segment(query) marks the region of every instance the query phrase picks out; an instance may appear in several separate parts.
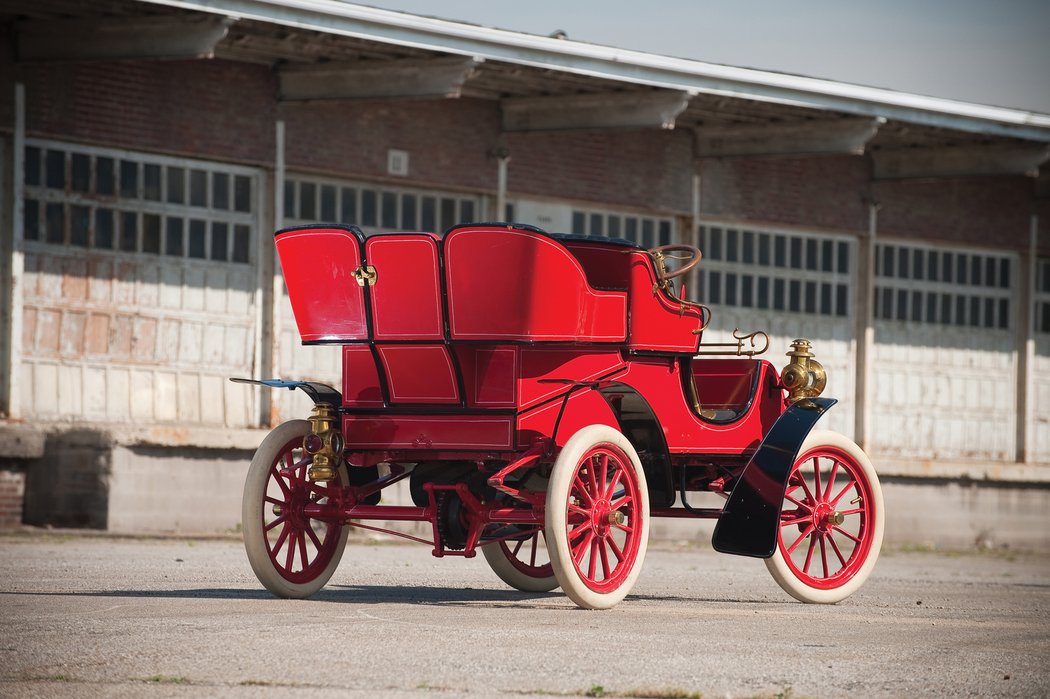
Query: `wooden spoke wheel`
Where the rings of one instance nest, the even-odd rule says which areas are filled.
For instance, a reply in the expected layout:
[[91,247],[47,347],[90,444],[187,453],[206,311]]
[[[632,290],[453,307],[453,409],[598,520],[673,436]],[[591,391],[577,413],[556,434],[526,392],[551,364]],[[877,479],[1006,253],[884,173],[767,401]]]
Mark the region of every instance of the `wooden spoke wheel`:
[[242,521],[245,549],[252,568],[262,584],[276,596],[291,598],[305,598],[322,588],[336,570],[344,550],[349,528],[341,524],[316,520],[305,515],[304,506],[309,503],[324,503],[333,488],[347,485],[346,468],[338,468],[339,480],[328,483],[312,483],[307,478],[307,470],[313,458],[302,449],[302,441],[311,429],[307,420],[294,420],[282,424],[269,433],[255,453],[246,479],[242,504]]
[[582,429],[570,438],[560,453],[553,467],[546,498],[545,528],[553,572],[563,590],[580,607],[595,609],[610,608],[623,599],[633,586],[640,572],[647,546],[650,510],[645,476],[635,450],[625,436],[613,428],[602,425],[592,425]]
[[865,453],[852,441],[837,433],[826,431],[813,431],[805,441],[794,464],[783,504],[777,550],[772,557],[766,560],[767,568],[780,586],[798,600],[809,603],[835,603],[855,592],[865,581],[876,563],[882,543],[885,517],[881,488],[875,471]]

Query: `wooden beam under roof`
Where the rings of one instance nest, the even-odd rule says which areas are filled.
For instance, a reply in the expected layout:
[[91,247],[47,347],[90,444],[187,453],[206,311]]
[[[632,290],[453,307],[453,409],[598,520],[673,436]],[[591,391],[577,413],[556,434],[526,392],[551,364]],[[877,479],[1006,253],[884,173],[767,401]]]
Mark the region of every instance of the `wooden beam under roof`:
[[814,120],[782,124],[768,124],[725,127],[700,127],[696,129],[695,151],[696,157],[773,156],[784,155],[863,154],[867,143],[874,137],[885,120],[880,118],[841,118],[832,120]]
[[15,24],[16,58],[19,62],[44,61],[137,59],[183,59],[212,57],[216,46],[226,35],[233,20],[226,17],[202,15],[198,16],[173,15],[140,17],[103,17],[83,19],[55,19],[22,21]]
[[278,73],[280,99],[284,101],[361,99],[372,98],[460,98],[465,83],[475,72],[482,59],[471,57],[451,57],[427,59],[402,59],[386,61],[369,61],[342,63],[300,64],[284,67]]
[[543,97],[508,98],[501,101],[503,131],[568,130],[624,128],[650,128],[673,129],[677,118],[687,106],[691,95],[686,91],[656,90],[630,92],[596,93]]
[[873,179],[882,180],[972,176],[985,175],[1014,175],[1037,176],[1040,167],[1050,159],[1050,143],[1001,143],[993,144],[872,151]]

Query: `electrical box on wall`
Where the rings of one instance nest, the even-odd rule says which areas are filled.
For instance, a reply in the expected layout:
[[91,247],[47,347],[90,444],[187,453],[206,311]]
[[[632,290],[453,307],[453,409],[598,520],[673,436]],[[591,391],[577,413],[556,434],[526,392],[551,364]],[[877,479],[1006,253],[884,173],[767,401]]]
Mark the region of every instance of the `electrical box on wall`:
[[407,151],[395,149],[388,149],[388,163],[387,170],[389,175],[402,176],[407,176],[409,172],[409,154]]

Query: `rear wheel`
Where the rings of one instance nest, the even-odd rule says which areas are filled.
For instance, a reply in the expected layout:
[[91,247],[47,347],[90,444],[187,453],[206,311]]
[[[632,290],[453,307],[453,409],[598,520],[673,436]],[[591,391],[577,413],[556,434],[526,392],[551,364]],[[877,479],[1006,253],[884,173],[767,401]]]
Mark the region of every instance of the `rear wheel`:
[[780,586],[798,600],[809,603],[835,603],[855,592],[865,582],[876,562],[881,548],[884,526],[884,504],[878,477],[867,456],[854,442],[835,432],[815,430],[805,441],[794,464],[783,503],[777,549],[772,557],[766,560],[767,568]]
[[332,576],[340,561],[349,531],[348,526],[308,518],[302,510],[307,503],[324,503],[330,490],[347,484],[348,478],[344,467],[337,468],[338,480],[330,483],[312,483],[307,478],[307,470],[313,458],[302,449],[303,438],[311,431],[307,420],[293,420],[278,426],[264,438],[251,462],[245,484],[242,506],[242,521],[245,549],[252,568],[261,583],[276,596],[291,598],[305,598],[322,588]]
[[548,592],[557,588],[559,583],[554,575],[546,548],[541,546],[541,542],[545,543],[544,532],[540,530],[522,539],[501,541],[483,546],[482,551],[488,564],[500,579],[517,590],[528,592]]
[[646,481],[638,456],[627,438],[615,429],[602,425],[591,425],[580,430],[568,440],[554,464],[546,497],[545,527],[553,572],[562,589],[580,607],[595,609],[610,608],[623,599],[633,586],[639,574],[646,550],[649,530],[649,504]]

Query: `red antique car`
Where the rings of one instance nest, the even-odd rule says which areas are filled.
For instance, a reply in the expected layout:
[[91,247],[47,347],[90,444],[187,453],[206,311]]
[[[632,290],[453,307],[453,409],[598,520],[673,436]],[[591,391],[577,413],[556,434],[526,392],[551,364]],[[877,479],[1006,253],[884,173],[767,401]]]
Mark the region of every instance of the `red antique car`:
[[[860,587],[877,561],[884,527],[883,501],[876,473],[862,450],[840,434],[810,429],[835,400],[820,397],[826,377],[805,339],[794,342],[784,371],[756,358],[761,332],[713,347],[700,342],[710,314],[706,307],[680,299],[672,281],[699,261],[701,251],[686,245],[645,250],[622,241],[555,236],[526,225],[496,223],[455,226],[444,234],[402,233],[365,236],[355,227],[322,225],[280,230],[275,241],[299,332],[305,344],[335,343],[342,347],[342,387],[274,379],[255,383],[306,391],[316,404],[308,419],[285,422],[266,436],[251,464],[242,501],[244,537],[249,561],[264,587],[281,597],[307,597],[326,584],[340,561],[350,527],[376,529],[431,545],[435,556],[474,556],[480,549],[496,574],[512,587],[527,591],[561,590],[585,608],[610,608],[630,591],[642,567],[652,517],[716,519],[713,546],[722,552],[765,558],[768,569],[786,592],[805,602],[836,603]],[[408,478],[413,505],[381,503],[383,489]],[[388,529],[390,521],[429,522],[428,539]],[[721,494],[720,507],[695,506],[700,492]]]

